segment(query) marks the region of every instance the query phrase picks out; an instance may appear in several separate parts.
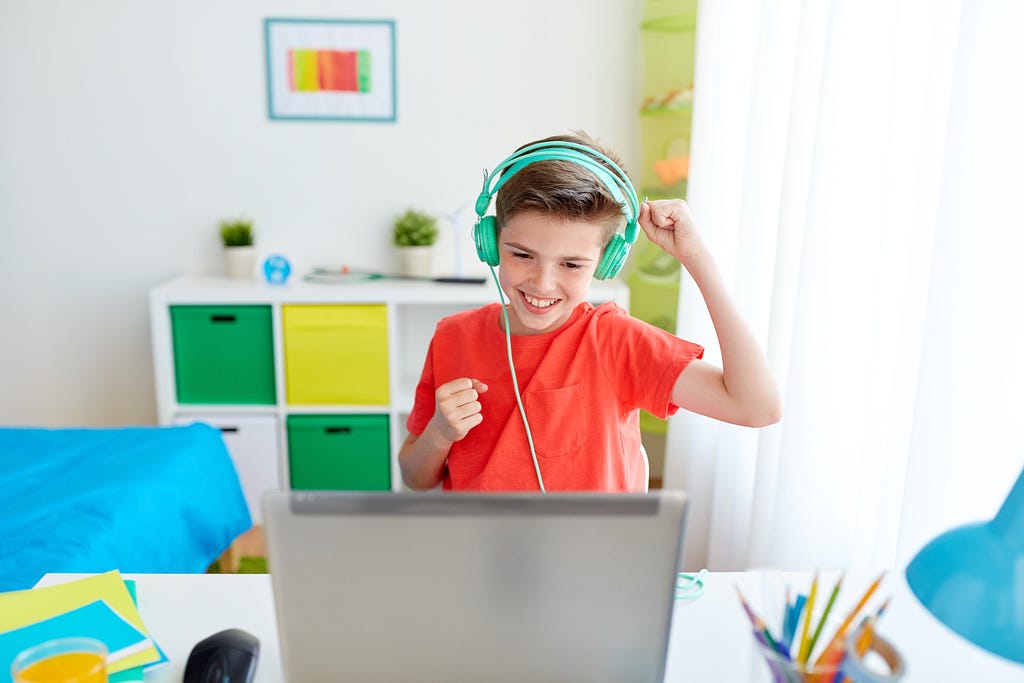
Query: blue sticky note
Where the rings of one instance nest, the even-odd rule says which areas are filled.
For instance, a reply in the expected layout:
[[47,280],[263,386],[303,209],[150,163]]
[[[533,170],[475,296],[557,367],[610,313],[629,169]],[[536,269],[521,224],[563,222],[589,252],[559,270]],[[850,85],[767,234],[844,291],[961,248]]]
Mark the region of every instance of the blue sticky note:
[[[144,681],[144,672],[164,665],[168,663],[169,659],[156,641],[150,636],[150,641],[157,652],[159,659],[143,666],[134,667],[117,673],[109,674],[109,683],[135,683]],[[136,582],[131,579],[125,579],[124,582],[134,603],[138,605]]]
[[0,634],[0,682],[11,682],[10,666],[17,654],[30,647],[57,638],[80,636],[92,637],[103,642],[107,646],[109,661],[115,661],[149,646],[150,642],[146,635],[126,621],[101,599],[83,606],[44,620],[9,631]]

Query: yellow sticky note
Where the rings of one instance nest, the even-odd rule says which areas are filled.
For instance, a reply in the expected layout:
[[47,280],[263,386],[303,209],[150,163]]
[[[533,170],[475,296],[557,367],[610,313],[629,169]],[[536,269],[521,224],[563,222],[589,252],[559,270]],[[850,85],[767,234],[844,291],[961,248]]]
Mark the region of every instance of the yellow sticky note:
[[[23,626],[47,619],[88,604],[98,599],[102,599],[123,618],[148,636],[146,629],[124,581],[117,570],[108,572],[58,585],[4,593],[0,593],[0,632]],[[123,670],[157,661],[160,657],[155,647],[151,645],[145,649],[109,665],[109,673],[115,673]]]

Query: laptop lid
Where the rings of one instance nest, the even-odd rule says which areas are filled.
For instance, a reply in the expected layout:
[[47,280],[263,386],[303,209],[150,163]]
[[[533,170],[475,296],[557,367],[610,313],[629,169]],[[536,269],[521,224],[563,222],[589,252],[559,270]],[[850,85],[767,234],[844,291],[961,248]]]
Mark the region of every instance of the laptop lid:
[[264,494],[265,524],[283,666],[288,681],[432,682],[453,681],[662,682],[686,510],[686,498],[682,492],[659,491],[651,494],[514,494],[326,492],[277,491]]

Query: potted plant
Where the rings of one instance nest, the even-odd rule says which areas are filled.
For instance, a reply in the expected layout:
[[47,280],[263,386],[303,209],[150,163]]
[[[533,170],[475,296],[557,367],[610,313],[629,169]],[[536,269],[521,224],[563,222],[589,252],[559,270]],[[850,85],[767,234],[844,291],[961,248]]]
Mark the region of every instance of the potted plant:
[[228,277],[238,279],[248,279],[254,277],[255,259],[254,235],[252,227],[252,221],[248,219],[223,220],[219,225],[220,234],[224,248],[226,269]]
[[418,277],[430,277],[432,269],[433,247],[439,234],[437,219],[430,215],[410,208],[395,219],[393,227],[393,243],[397,249],[399,260],[399,270],[404,275]]

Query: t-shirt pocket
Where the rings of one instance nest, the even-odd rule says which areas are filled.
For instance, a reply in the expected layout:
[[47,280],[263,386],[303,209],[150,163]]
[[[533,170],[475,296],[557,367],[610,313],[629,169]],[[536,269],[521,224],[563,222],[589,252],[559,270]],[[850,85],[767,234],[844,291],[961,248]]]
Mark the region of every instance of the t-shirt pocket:
[[565,387],[526,393],[523,398],[524,405],[530,425],[536,451],[539,458],[552,459],[574,455],[584,448],[589,438],[589,412],[584,404],[582,387],[578,384]]

